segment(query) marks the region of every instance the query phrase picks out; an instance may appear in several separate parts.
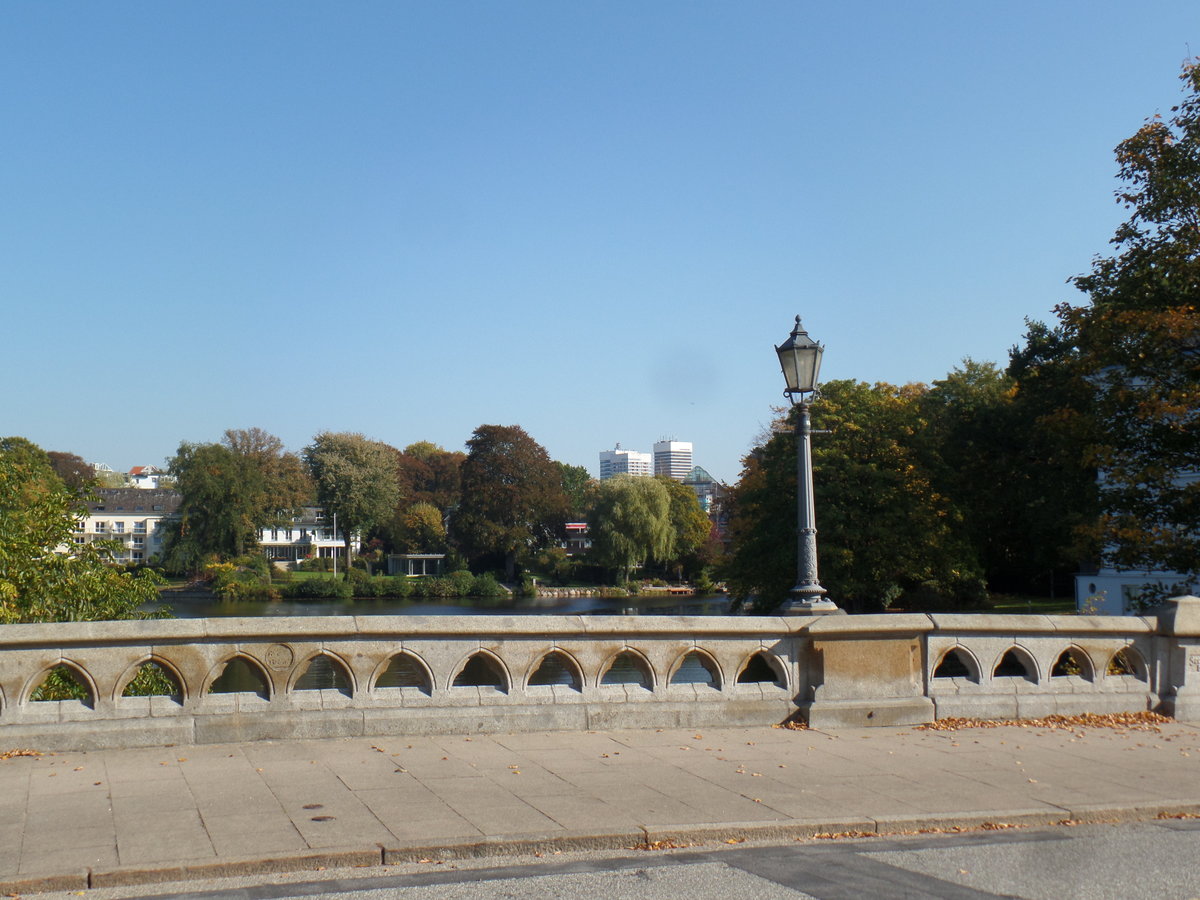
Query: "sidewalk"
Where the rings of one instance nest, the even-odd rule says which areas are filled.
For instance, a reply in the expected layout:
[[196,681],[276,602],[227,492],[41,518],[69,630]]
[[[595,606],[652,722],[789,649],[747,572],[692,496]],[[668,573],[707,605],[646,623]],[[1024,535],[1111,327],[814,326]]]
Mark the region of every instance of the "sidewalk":
[[1011,726],[950,732],[896,728],[814,731],[756,728],[321,740],[77,752],[0,758],[0,894],[174,881],[192,878],[446,858],[757,838],[807,837],[824,832],[900,832],[991,823],[1027,824],[1153,818],[1160,814],[1200,814],[1200,727],[1169,723],[1155,731],[1095,729],[1056,730]]

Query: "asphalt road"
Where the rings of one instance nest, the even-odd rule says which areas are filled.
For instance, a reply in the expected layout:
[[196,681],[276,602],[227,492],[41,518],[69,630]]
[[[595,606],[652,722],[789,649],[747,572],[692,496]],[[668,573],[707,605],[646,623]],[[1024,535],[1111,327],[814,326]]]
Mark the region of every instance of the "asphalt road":
[[290,900],[294,898],[327,898],[331,900],[533,900],[599,896],[609,900],[677,900],[727,900],[731,897],[752,897],[756,900],[860,900],[864,898],[941,898],[959,900],[1012,897],[1034,900],[1192,900],[1200,896],[1200,819],[1182,818],[1130,824],[1014,829],[948,834],[696,847],[666,850],[554,855],[520,860],[477,860],[454,863],[417,863],[380,869],[330,871],[315,879],[312,873],[185,883],[172,892],[159,885],[37,895],[46,900],[131,898],[198,900]]

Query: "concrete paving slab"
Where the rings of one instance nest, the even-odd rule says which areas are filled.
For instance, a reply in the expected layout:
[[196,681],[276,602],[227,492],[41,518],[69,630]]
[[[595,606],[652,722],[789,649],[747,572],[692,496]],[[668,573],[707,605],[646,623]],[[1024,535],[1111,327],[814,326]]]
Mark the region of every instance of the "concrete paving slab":
[[576,796],[544,795],[527,799],[530,805],[543,815],[554,821],[559,828],[570,831],[600,828],[632,828],[641,824],[640,817],[616,804],[608,803],[601,799]]
[[458,843],[464,840],[472,841],[484,838],[484,833],[476,826],[443,804],[422,813],[419,819],[409,816],[393,820],[388,818],[385,822],[392,835],[391,842],[415,842],[426,848],[431,843],[441,845]]
[[85,873],[85,885],[87,871],[95,867],[116,865],[118,861],[117,848],[110,846],[86,847],[58,846],[44,846],[36,851],[27,851],[23,849],[17,875],[27,878],[34,877],[52,878],[66,876],[81,871]]
[[485,834],[501,831],[519,831],[523,833],[558,831],[560,825],[514,794],[486,780],[466,785],[450,780],[443,779],[429,787],[440,800]]
[[209,836],[217,858],[239,855],[255,855],[267,857],[282,853],[297,852],[311,849],[301,835],[293,828],[285,829],[263,829],[250,832],[225,832],[210,826]]
[[61,821],[50,822],[44,820],[27,826],[12,846],[21,847],[23,852],[37,852],[38,848],[55,846],[66,841],[73,847],[88,849],[107,847],[115,847],[117,830],[111,820],[105,824],[72,826],[69,831],[64,833]]

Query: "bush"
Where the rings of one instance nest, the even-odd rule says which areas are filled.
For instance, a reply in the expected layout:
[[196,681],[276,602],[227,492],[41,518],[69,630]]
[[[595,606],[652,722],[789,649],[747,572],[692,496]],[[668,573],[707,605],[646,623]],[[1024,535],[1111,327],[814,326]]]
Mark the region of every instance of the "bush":
[[442,599],[446,599],[457,596],[454,589],[454,583],[448,577],[435,577],[425,579],[426,583],[426,596],[430,598]]
[[376,596],[401,599],[409,597],[413,591],[408,579],[404,576],[376,576]]
[[475,584],[475,578],[469,571],[463,570],[451,573],[446,579],[450,584],[452,592],[452,596],[461,597],[466,597],[472,594]]
[[269,559],[264,554],[256,553],[236,557],[230,561],[237,569],[252,573],[264,579],[270,577],[272,565]]
[[504,589],[494,575],[490,573],[483,573],[473,578],[473,582],[470,591],[471,596],[486,598],[498,597],[504,594]]
[[353,596],[353,588],[351,583],[340,578],[326,577],[316,577],[295,581],[282,587],[282,593],[284,597],[300,600],[330,599],[341,600],[350,600]]
[[376,596],[375,592],[376,588],[375,582],[366,571],[356,568],[349,570],[349,583],[351,587],[352,595],[358,597],[371,597]]
[[204,567],[204,577],[210,582],[212,590],[222,599],[234,601],[260,601],[278,599],[279,593],[271,586],[270,563],[265,556],[257,555],[240,557],[233,561],[222,563],[210,563]]
[[232,581],[220,587],[216,592],[222,599],[237,602],[261,602],[277,600],[282,596],[281,590],[270,585],[246,581]]

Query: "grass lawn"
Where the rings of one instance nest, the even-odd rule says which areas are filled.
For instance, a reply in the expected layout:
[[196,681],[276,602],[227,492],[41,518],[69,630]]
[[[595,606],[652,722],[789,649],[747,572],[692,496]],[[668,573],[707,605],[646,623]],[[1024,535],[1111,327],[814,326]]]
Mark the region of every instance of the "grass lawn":
[[990,597],[992,606],[989,612],[1007,614],[1036,614],[1053,615],[1074,614],[1076,611],[1074,597],[1066,596],[1054,598],[999,594],[994,594]]

